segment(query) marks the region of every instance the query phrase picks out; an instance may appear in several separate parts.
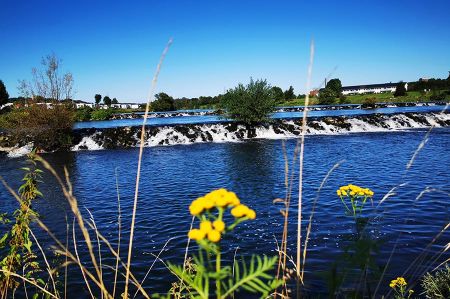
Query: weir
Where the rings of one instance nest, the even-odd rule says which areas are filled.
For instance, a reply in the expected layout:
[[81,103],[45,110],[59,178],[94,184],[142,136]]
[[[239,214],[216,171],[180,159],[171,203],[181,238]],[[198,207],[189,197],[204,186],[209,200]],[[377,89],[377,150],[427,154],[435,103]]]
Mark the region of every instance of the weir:
[[[158,126],[147,126],[145,142],[145,147],[212,142],[237,142],[254,138],[278,139],[289,138],[294,138],[301,133],[301,119],[278,119],[269,124],[250,127],[234,122],[205,123]],[[383,132],[403,130],[418,128],[426,128],[431,126],[442,127],[450,126],[450,115],[446,112],[443,113],[416,113],[382,114],[309,118],[306,135],[331,134],[344,134],[366,132]],[[99,129],[75,129],[73,151],[84,150],[92,150],[122,148],[134,147],[138,146],[141,127],[134,126],[130,127],[123,127]]]

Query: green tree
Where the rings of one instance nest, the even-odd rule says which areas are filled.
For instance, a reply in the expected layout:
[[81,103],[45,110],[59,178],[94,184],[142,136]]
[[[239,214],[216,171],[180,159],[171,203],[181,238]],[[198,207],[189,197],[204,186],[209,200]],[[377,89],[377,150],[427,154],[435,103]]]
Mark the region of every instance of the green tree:
[[332,79],[327,83],[325,88],[329,89],[329,90],[333,91],[334,94],[336,98],[340,96],[342,92],[342,85],[340,80],[341,79],[336,78]]
[[406,93],[405,83],[403,82],[399,82],[396,87],[396,89],[394,93],[394,97],[404,96],[408,93]]
[[103,103],[109,107],[110,105],[111,107],[111,102],[112,102],[110,97],[109,96],[105,96],[103,99]]
[[334,91],[328,88],[325,88],[320,90],[318,98],[320,106],[321,105],[329,105],[334,103],[336,98],[335,95]]
[[287,100],[295,99],[295,96],[294,89],[291,85],[289,88],[289,89],[284,92],[284,98]]
[[112,99],[112,104],[118,104],[118,100],[115,98]]
[[254,81],[251,77],[249,85],[240,84],[233,89],[228,90],[222,99],[222,105],[227,111],[227,117],[240,121],[248,125],[255,125],[253,124],[264,122],[268,120],[270,114],[274,112],[276,103],[274,99],[273,90],[266,80],[260,80]]
[[9,95],[4,84],[2,80],[0,80],[0,106],[1,106],[7,103],[9,99]]
[[95,97],[95,104],[97,105],[101,102],[102,96],[100,94],[96,94]]
[[282,102],[285,99],[283,90],[280,87],[274,86],[273,85],[272,90],[273,96],[275,101],[278,103]]
[[170,96],[165,93],[162,92],[155,95],[156,100],[151,103],[151,108],[152,106],[153,111],[173,111],[175,110],[175,106],[174,99]]

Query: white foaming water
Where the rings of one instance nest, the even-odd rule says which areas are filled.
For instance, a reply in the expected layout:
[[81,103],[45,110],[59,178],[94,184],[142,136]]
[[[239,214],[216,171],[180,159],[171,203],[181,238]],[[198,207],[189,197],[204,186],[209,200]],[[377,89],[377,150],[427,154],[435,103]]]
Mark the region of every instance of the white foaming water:
[[94,141],[93,138],[98,133],[94,133],[93,136],[83,137],[81,141],[76,145],[71,148],[72,151],[77,151],[85,149],[86,150],[99,150],[103,149],[103,147]]
[[18,148],[14,148],[8,152],[7,156],[11,158],[16,158],[24,156],[30,153],[33,149],[33,144],[30,143],[26,145]]
[[[441,126],[439,122],[448,122],[450,119],[450,114],[444,113],[432,113],[428,114],[414,114],[409,117],[405,114],[383,115],[368,118],[364,117],[354,117],[331,119],[318,119],[310,120],[307,129],[307,135],[331,135],[355,133],[370,132],[402,131],[406,129],[423,128],[429,127],[433,125],[437,127]],[[172,126],[159,127],[154,135],[146,138],[144,146],[148,147],[213,142],[238,142],[248,139],[247,132],[244,125],[236,125],[233,132],[228,130],[230,124],[224,123],[218,123],[214,124],[207,124]],[[264,127],[263,126],[255,128],[255,136],[252,138],[265,139],[281,139],[298,137],[298,135],[301,130],[301,120],[286,120],[281,124],[277,124]],[[102,134],[101,130],[88,137],[84,137],[80,143],[72,148],[72,150],[79,150],[83,149],[94,150],[103,149],[102,144],[98,144],[95,140],[101,140],[97,134]],[[137,136],[135,136],[136,146],[139,146],[139,141]]]

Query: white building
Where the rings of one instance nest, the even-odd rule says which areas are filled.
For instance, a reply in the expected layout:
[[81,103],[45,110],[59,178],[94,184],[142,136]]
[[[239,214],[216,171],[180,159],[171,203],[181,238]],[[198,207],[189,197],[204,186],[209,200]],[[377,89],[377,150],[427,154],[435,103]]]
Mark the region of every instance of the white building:
[[[382,84],[373,84],[363,85],[347,86],[343,86],[342,89],[342,94],[344,95],[355,94],[378,93],[389,92],[393,93],[396,89],[396,87],[398,83],[384,83]],[[404,83],[405,84],[405,88],[407,91],[408,87],[408,83]]]

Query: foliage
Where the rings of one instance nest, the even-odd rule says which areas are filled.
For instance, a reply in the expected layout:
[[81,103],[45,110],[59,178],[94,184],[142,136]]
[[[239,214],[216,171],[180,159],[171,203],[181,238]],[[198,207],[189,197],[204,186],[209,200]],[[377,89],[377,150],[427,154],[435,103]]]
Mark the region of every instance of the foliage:
[[73,98],[73,75],[69,72],[62,75],[60,69],[62,62],[55,54],[52,54],[42,58],[41,63],[42,69],[32,68],[32,81],[20,80],[18,89],[21,95],[27,98],[34,98],[38,96],[46,99],[50,99],[58,101]]
[[329,105],[334,103],[336,97],[334,91],[330,90],[332,89],[325,88],[320,90],[318,98],[320,106],[321,105]]
[[284,93],[280,87],[274,86],[273,85],[272,90],[274,100],[278,103],[282,102],[285,98],[285,97]]
[[9,95],[4,84],[2,80],[0,80],[0,106],[1,106],[7,103],[9,99]]
[[425,292],[426,298],[450,298],[450,267],[447,263],[444,269],[438,270],[433,274],[427,273],[424,277],[421,284]]
[[[336,192],[339,197],[344,205],[346,209],[347,213],[352,215],[355,217],[361,213],[365,203],[366,203],[367,199],[372,199],[374,192],[367,188],[362,188],[355,185],[350,184],[345,186],[340,187]],[[351,205],[351,211],[345,200],[349,200]]]
[[31,142],[39,149],[50,151],[68,148],[71,144],[71,134],[75,115],[73,110],[65,105],[61,104],[56,104],[50,107],[38,104],[30,104],[29,106],[19,109],[15,109],[8,113],[0,116],[0,125],[6,132],[11,137],[11,141],[15,144],[22,145],[26,143]]
[[389,286],[393,289],[395,293],[394,298],[399,299],[410,298],[414,291],[411,289],[407,291],[407,284],[406,280],[402,277],[397,277],[397,278],[391,281]]
[[95,94],[94,99],[95,99],[95,103],[96,105],[100,104],[102,98],[101,94]]
[[174,99],[170,96],[165,93],[162,92],[155,95],[156,100],[151,103],[152,110],[155,111],[173,111],[175,110]]
[[91,115],[93,111],[93,109],[89,107],[84,107],[76,109],[75,114],[75,121],[87,121],[91,120]]
[[274,113],[276,101],[275,103],[273,92],[271,87],[266,80],[256,80],[250,79],[250,83],[247,85],[240,84],[233,89],[228,90],[222,99],[222,105],[227,111],[227,117],[240,121],[248,125],[253,125],[257,123],[264,122],[269,119],[269,114]]
[[375,108],[376,102],[377,104],[377,99],[374,97],[368,97],[366,98],[365,98],[362,104],[362,108],[367,109],[371,109]]
[[404,96],[408,93],[406,93],[405,83],[401,82],[399,82],[396,87],[396,89],[394,93],[394,97]]
[[105,96],[103,99],[103,103],[109,107],[110,105],[111,107],[111,98],[109,96]]
[[341,94],[339,97],[339,104],[348,104],[352,102],[345,96],[345,95]]
[[289,88],[289,89],[284,92],[284,99],[288,100],[295,99],[295,96],[294,89],[291,85]]
[[113,98],[111,103],[114,104],[118,104],[118,100],[115,98]]
[[99,109],[92,111],[91,116],[91,120],[106,120],[110,119],[113,114],[115,113],[113,109],[109,109],[109,108],[107,109]]
[[341,79],[335,78],[328,81],[325,88],[331,90],[336,98],[340,96],[342,92],[342,84],[340,80]]
[[[244,259],[240,262],[236,262],[231,265],[222,266],[222,250],[220,242],[225,234],[230,234],[237,225],[247,220],[255,219],[256,215],[255,211],[242,204],[234,192],[230,192],[224,189],[217,189],[193,201],[189,208],[191,214],[200,220],[200,227],[189,231],[188,237],[196,241],[199,246],[199,254],[193,257],[195,264],[195,271],[185,271],[183,266],[169,264],[170,270],[187,286],[179,291],[185,296],[192,298],[210,298],[210,285],[215,285],[215,298],[228,298],[236,292],[243,290],[254,293],[260,293],[262,298],[266,297],[283,282],[275,279],[268,273],[273,269],[278,257],[269,258],[265,256],[261,257],[253,255],[248,265]],[[229,209],[234,219],[233,223],[228,226],[224,221],[225,212]],[[210,260],[215,260],[215,264]]]
[[[32,165],[21,169],[26,172],[23,179],[24,183],[19,187],[19,207],[13,212],[14,221],[9,229],[0,239],[0,249],[6,249],[5,253],[0,262],[0,268],[9,272],[0,272],[0,292],[4,297],[8,289],[16,290],[22,282],[9,273],[15,273],[23,276],[33,282],[44,285],[43,281],[34,275],[40,271],[39,264],[35,261],[36,257],[32,249],[32,242],[30,238],[30,225],[38,215],[32,208],[32,202],[38,197],[42,195],[37,186],[40,181],[42,171],[36,167],[36,158],[34,150],[29,156],[28,162]],[[5,217],[1,217],[4,224],[12,223],[8,220],[5,220]]]

